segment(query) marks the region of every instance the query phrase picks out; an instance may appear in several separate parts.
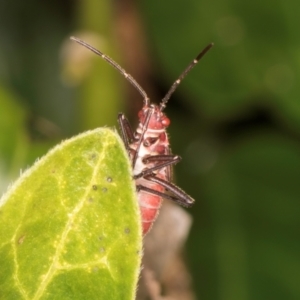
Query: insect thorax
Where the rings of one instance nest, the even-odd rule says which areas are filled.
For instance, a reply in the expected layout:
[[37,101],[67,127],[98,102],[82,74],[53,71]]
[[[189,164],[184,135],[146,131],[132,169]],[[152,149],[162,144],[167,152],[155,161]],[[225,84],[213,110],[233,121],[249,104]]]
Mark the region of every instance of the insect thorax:
[[[133,165],[133,174],[136,175],[143,171],[144,169],[153,167],[155,163],[144,163],[143,159],[150,156],[160,155],[164,155],[169,154],[169,143],[166,131],[166,129],[170,122],[166,115],[160,111],[159,107],[155,105],[151,105],[150,107],[144,107],[139,113],[139,124],[137,129],[135,133],[135,141],[129,146],[133,151],[132,159],[136,160]],[[164,173],[164,170],[159,170],[163,173]]]

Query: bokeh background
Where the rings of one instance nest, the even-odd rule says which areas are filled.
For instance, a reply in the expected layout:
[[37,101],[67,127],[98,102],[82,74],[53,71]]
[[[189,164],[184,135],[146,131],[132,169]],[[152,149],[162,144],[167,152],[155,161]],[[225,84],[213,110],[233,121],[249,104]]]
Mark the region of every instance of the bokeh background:
[[142,104],[140,95],[111,67],[82,47],[69,41],[69,35],[77,35],[115,59],[138,80],[155,102],[160,100],[179,74],[205,45],[211,42],[216,44],[191,72],[170,100],[166,112],[171,119],[170,134],[173,152],[182,156],[183,160],[175,169],[175,181],[197,200],[196,205],[188,211],[193,215],[194,221],[186,251],[186,255],[198,299],[242,300],[247,299],[300,299],[300,183],[300,18],[300,7],[297,0],[248,0],[242,1],[156,0],[124,1],[92,0],[76,1],[0,0],[0,185],[1,193],[17,177],[20,171],[30,165],[56,143],[85,130],[101,126],[117,127],[116,116],[119,111],[125,112],[133,124],[137,123],[137,112]]

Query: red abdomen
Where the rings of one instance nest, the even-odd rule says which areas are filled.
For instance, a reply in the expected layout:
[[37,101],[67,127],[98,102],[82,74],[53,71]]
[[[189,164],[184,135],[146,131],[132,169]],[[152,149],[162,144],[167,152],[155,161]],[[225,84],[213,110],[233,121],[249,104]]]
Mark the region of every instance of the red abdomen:
[[[158,215],[162,202],[162,197],[152,194],[148,193],[144,191],[139,191],[138,194],[138,200],[140,208],[141,214],[143,233],[143,235],[147,234],[148,232],[151,228]],[[135,183],[145,186],[149,188],[154,189],[160,192],[164,192],[164,188],[161,186],[150,182],[142,178],[136,180],[137,182]]]

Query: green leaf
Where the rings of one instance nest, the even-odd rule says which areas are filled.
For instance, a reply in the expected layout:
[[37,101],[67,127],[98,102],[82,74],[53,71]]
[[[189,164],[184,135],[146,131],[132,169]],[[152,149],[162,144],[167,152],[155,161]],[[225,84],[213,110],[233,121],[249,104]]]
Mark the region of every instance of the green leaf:
[[118,135],[109,129],[96,129],[70,139],[57,146],[41,159],[31,168],[25,172],[0,200],[0,299],[134,299],[140,266],[142,243],[139,209],[135,195],[135,187],[132,180],[130,166],[126,152]]

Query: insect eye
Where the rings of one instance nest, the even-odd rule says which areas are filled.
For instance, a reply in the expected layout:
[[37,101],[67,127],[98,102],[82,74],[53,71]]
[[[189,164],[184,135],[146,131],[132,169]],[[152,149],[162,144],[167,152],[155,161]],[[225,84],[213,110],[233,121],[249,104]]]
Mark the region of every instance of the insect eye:
[[164,127],[168,127],[170,124],[170,119],[165,116],[162,118],[162,124]]
[[157,142],[158,138],[157,137],[153,138],[155,137],[149,137],[145,139],[143,143],[144,146],[147,147],[151,146],[152,145]]

